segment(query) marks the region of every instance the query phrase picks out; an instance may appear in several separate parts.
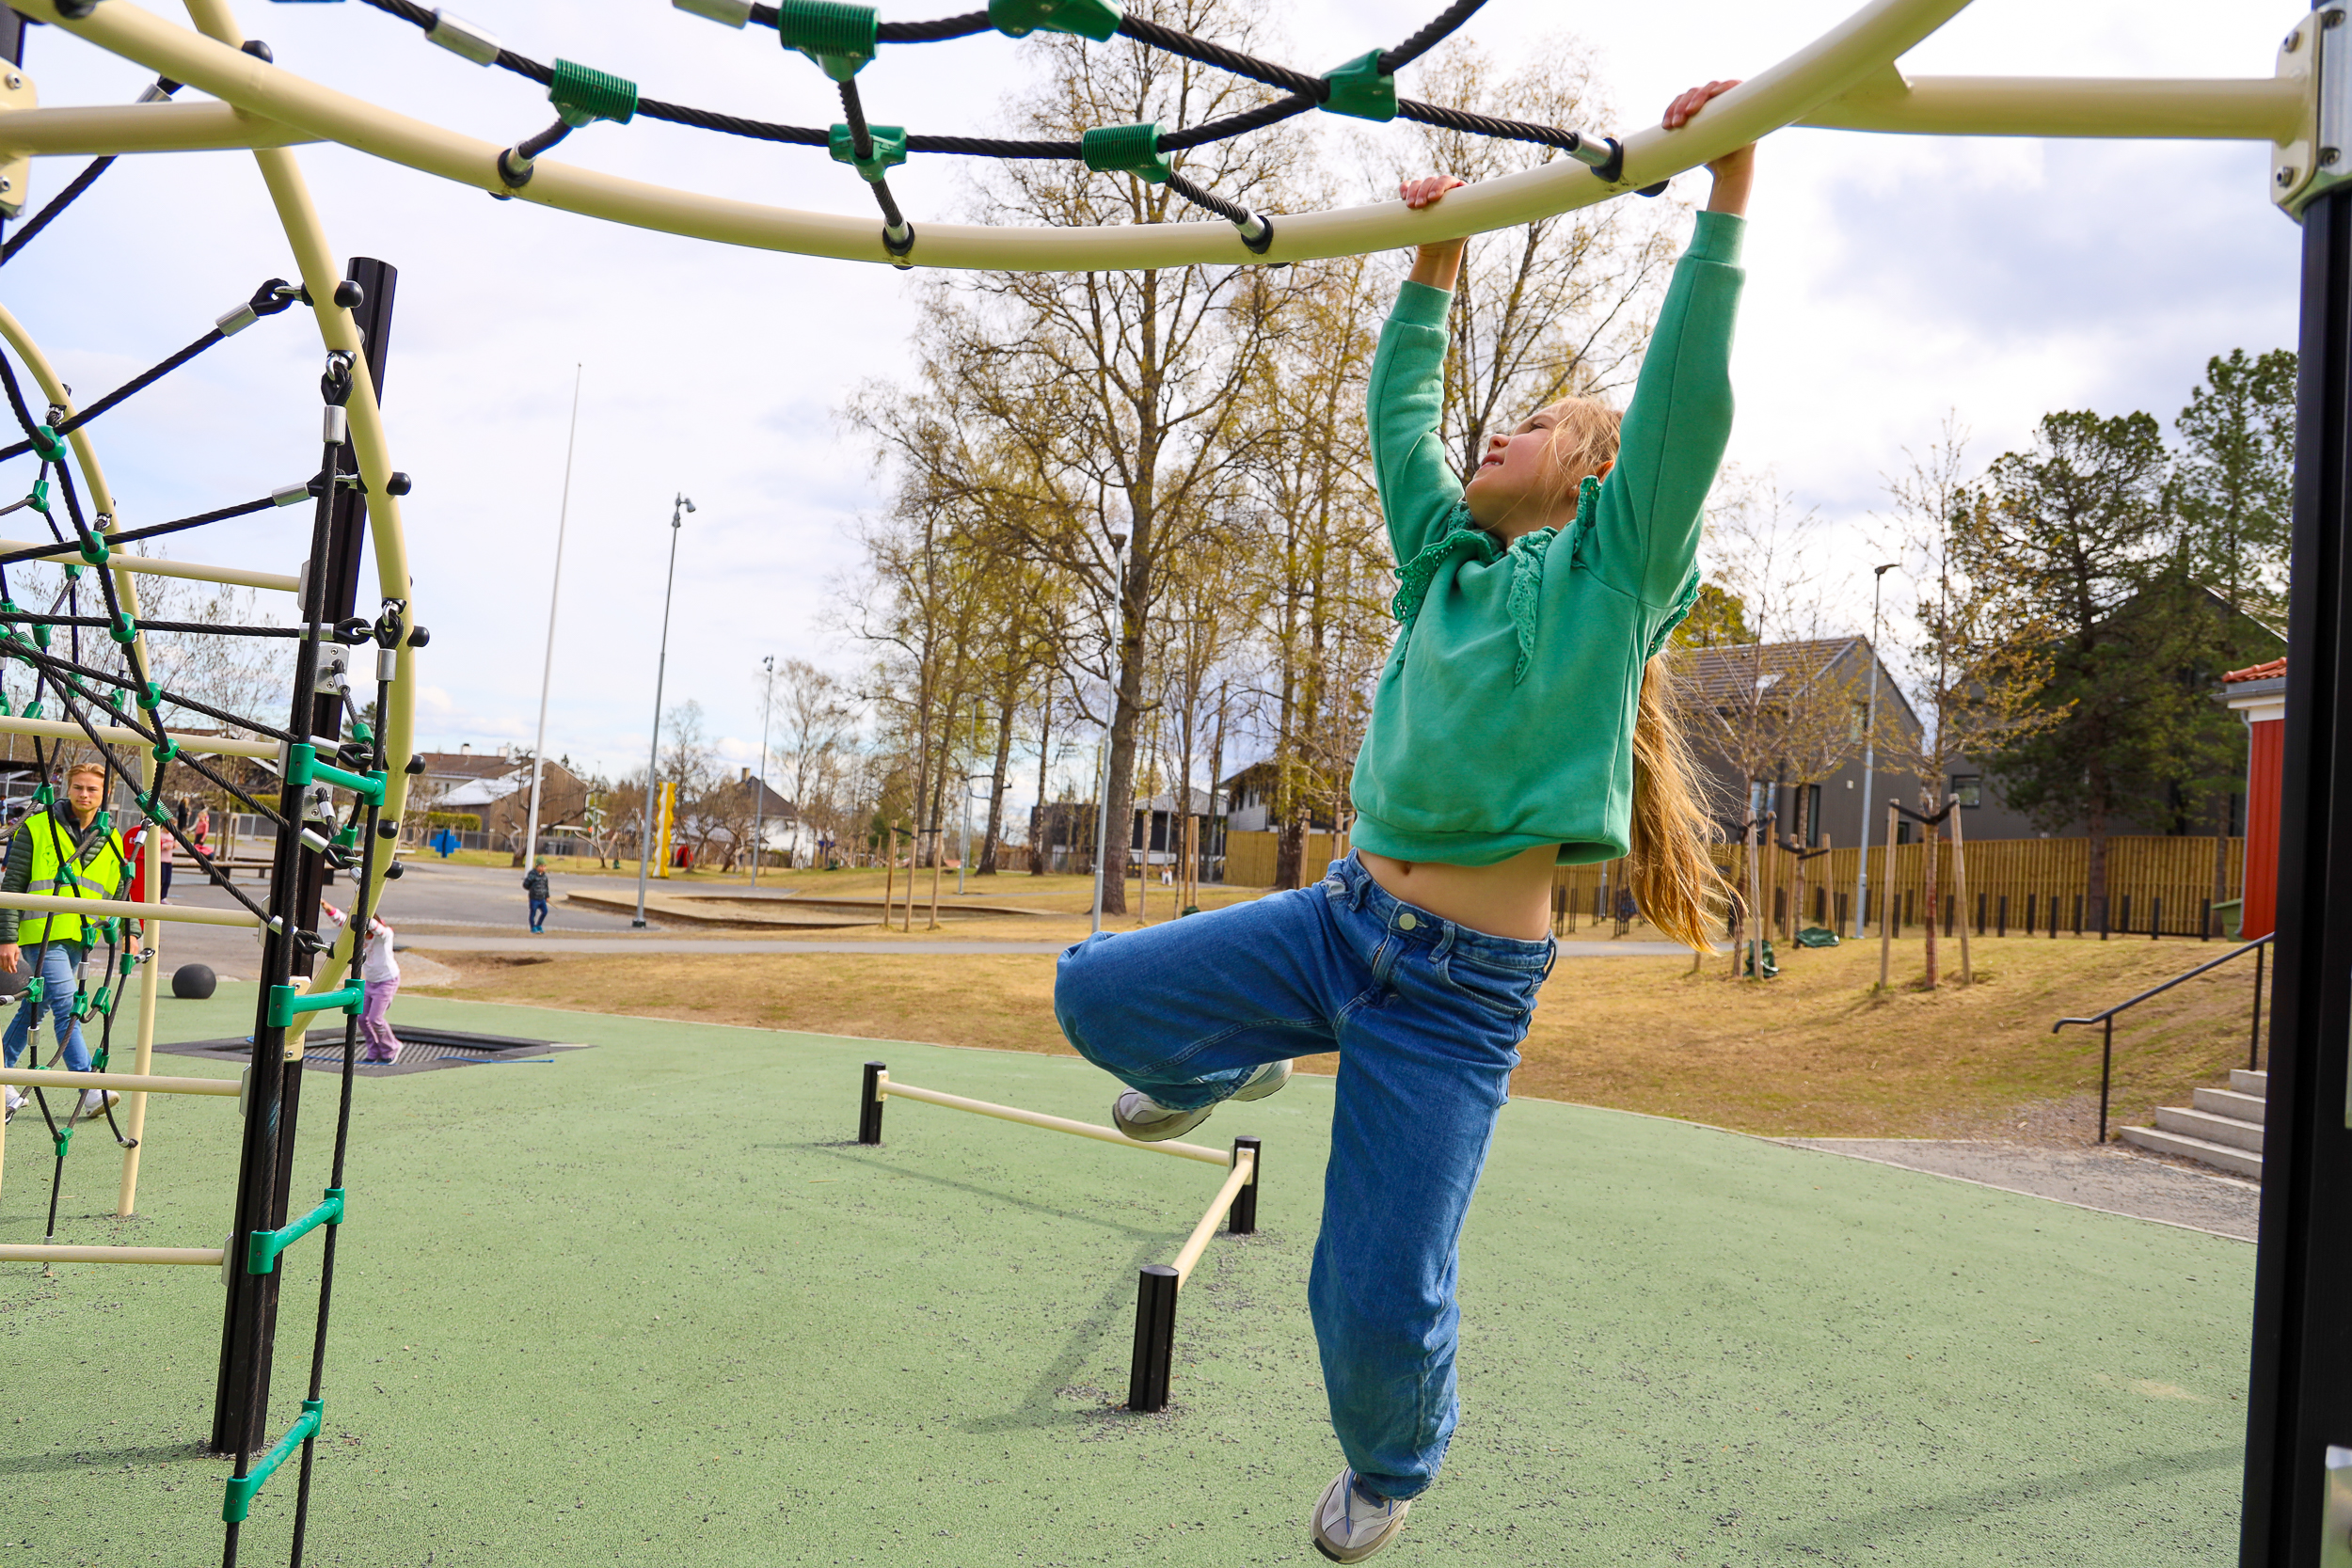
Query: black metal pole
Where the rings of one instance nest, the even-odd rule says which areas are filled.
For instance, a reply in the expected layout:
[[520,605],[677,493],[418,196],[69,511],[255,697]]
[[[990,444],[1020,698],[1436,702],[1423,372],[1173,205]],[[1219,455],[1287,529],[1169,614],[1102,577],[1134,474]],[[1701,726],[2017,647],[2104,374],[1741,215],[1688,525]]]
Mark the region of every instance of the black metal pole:
[[2262,1015],[2264,993],[2264,973],[2266,948],[2258,948],[2252,1002],[2252,1018],[2249,1037],[2248,1071],[2260,1070],[2259,1053],[2262,1029]]
[[1255,1137],[1236,1137],[1232,1143],[1235,1162],[1246,1148],[1253,1157],[1250,1180],[1240,1189],[1229,1210],[1229,1226],[1231,1233],[1238,1235],[1255,1234],[1257,1225],[1257,1205],[1261,1180],[1263,1173],[1263,1159],[1261,1140]]
[[2352,1305],[2352,1251],[2335,1241],[2352,1206],[2352,1128],[2347,1128],[2347,1038],[2352,1037],[2352,901],[2341,896],[2352,871],[2352,652],[2344,617],[2352,608],[2352,552],[2346,551],[2346,513],[2352,506],[2352,185],[2318,196],[2304,209],[2296,451],[2275,966],[2240,1558],[2243,1568],[2311,1568],[2342,1559],[2346,1543],[2323,1541],[2330,1445],[2352,1445],[2352,1338],[2343,1327]]
[[886,1070],[886,1063],[869,1060],[864,1067],[857,1140],[860,1145],[878,1145],[882,1143],[884,1102],[878,1093],[880,1074]]
[[2103,1023],[2103,1055],[2097,1143],[2104,1147],[2106,1141],[2108,1117],[2112,1055],[2113,1020],[2111,1014]]
[[[314,930],[327,869],[324,858],[300,843],[301,789],[282,788],[278,809],[293,828],[278,833],[271,872],[270,931],[265,935],[233,1243],[240,1249],[253,1230],[280,1227],[287,1219],[302,1075],[299,1063],[284,1061],[285,1028],[267,1022],[269,988],[310,974],[314,957],[298,934]],[[265,1431],[280,1269],[259,1276],[231,1269],[229,1277],[212,1437],[214,1452],[239,1456],[259,1446]],[[316,629],[352,615],[365,548],[365,500],[357,486],[357,459],[348,439],[326,447],[321,468],[335,480],[316,507],[303,617]],[[381,398],[397,274],[389,264],[361,257],[349,269],[365,296],[353,308],[373,388]],[[297,641],[290,717],[293,730],[333,740],[342,731],[341,696],[316,693],[321,639],[317,630]]]
[[1180,1282],[1174,1268],[1154,1263],[1140,1269],[1128,1404],[1130,1411],[1148,1413],[1163,1410],[1168,1402],[1171,1379],[1173,1324]]

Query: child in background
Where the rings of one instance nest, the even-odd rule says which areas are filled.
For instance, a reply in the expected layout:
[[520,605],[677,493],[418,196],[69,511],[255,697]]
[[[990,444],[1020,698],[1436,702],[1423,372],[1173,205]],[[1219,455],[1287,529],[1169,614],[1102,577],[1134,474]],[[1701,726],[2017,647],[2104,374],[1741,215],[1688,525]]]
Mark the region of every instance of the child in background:
[[[364,1049],[360,1061],[374,1064],[396,1063],[402,1045],[389,1027],[387,1015],[400,983],[400,971],[393,952],[394,929],[379,916],[372,916],[367,929],[364,952],[359,968],[366,993],[358,1030]],[[322,906],[321,936],[331,945],[340,938],[348,918],[343,911],[330,904]]]
[[[1493,436],[1467,486],[1451,472],[1439,433],[1449,316],[1463,242],[1423,245],[1382,335],[1368,390],[1375,471],[1402,581],[1392,607],[1400,624],[1353,776],[1357,849],[1319,884],[1136,932],[1100,935],[1063,953],[1057,974],[1057,1017],[1074,1048],[1130,1085],[1112,1111],[1121,1131],[1147,1142],[1183,1135],[1226,1100],[1256,1100],[1282,1087],[1295,1053],[1341,1051],[1323,1215],[1308,1289],[1333,1426],[1347,1463],[1310,1513],[1311,1543],[1327,1560],[1356,1563],[1385,1547],[1437,1474],[1456,1422],[1457,1243],[1553,947],[1548,929],[1555,865],[1626,857],[1642,911],[1663,931],[1699,949],[1719,884],[1704,846],[1708,825],[1667,695],[1661,649],[1695,597],[1701,514],[1730,432],[1729,351],[1742,276],[1737,263],[1754,147],[1713,161],[1714,194],[1661,305],[1629,412],[1571,396]],[[1677,97],[1662,122],[1676,130],[1735,83],[1716,81]],[[1463,182],[1441,176],[1406,183],[1407,205],[1425,209]]]

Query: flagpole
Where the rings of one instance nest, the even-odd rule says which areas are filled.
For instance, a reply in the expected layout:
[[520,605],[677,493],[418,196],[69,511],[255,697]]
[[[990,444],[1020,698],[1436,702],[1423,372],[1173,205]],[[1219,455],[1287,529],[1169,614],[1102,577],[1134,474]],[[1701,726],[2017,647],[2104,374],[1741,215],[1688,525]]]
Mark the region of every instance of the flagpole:
[[567,525],[569,489],[572,478],[582,369],[576,363],[575,388],[559,512],[558,534],[555,548],[540,705],[532,758],[531,786],[523,857],[526,869],[535,862],[541,799],[543,768],[564,540]]

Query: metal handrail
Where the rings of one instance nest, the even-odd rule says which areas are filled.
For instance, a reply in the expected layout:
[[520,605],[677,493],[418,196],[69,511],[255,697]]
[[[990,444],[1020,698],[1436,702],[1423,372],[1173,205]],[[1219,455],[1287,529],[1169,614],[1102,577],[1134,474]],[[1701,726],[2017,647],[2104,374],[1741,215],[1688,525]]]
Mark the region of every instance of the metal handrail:
[[2096,1141],[2103,1146],[2106,1138],[2111,1080],[2113,1024],[2115,1016],[2249,952],[2257,953],[2257,965],[2253,1000],[2253,1022],[2249,1038],[2249,1071],[2257,1067],[2261,1024],[2262,990],[2265,958],[2263,951],[2274,939],[2275,931],[2254,940],[2097,1014],[2085,1017],[2069,1017],[2054,1022],[2051,1031],[2054,1035],[2068,1025],[2102,1025],[2103,1044],[2098,1135]]

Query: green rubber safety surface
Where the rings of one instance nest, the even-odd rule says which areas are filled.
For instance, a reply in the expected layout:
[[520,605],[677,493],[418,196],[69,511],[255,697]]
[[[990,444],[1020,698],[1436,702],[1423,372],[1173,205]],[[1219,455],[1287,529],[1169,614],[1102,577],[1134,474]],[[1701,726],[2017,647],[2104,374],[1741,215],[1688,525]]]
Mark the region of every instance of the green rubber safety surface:
[[[308,1559],[318,1564],[426,1565],[1316,1563],[1302,1518],[1342,1460],[1326,1425],[1305,1294],[1332,1084],[1303,1076],[1272,1100],[1223,1108],[1193,1140],[1265,1139],[1260,1235],[1216,1239],[1179,1303],[1174,1402],[1160,1416],[1130,1416],[1123,1401],[1137,1266],[1169,1259],[1217,1188],[1216,1169],[896,1100],[879,1149],[853,1144],[860,1063],[879,1056],[898,1081],[1101,1122],[1112,1085],[1076,1061],[405,998],[395,1014],[422,1024],[593,1042],[593,1051],[359,1084]],[[2252,1249],[2242,1243],[1671,1122],[1523,1101],[1508,1108],[1463,1249],[1463,1420],[1447,1468],[1384,1563],[2210,1564],[2234,1550]],[[207,1269],[0,1265],[0,1566],[217,1561],[223,1463],[205,1457],[221,1292]],[[136,1220],[111,1220],[117,1164],[102,1134],[75,1140],[59,1241],[214,1245],[227,1227],[236,1122],[232,1101],[157,1101]],[[294,1418],[304,1388],[320,1235],[289,1250],[272,1438]],[[0,1242],[39,1241],[49,1162],[21,1116],[8,1146]],[[166,1002],[165,1038],[243,1034],[253,989],[227,984],[210,1003]],[[297,1211],[324,1188],[334,1080],[307,1074]],[[284,1561],[296,1475],[291,1463],[255,1501],[244,1561]],[[221,1073],[202,1060],[167,1058],[172,1073]]]

